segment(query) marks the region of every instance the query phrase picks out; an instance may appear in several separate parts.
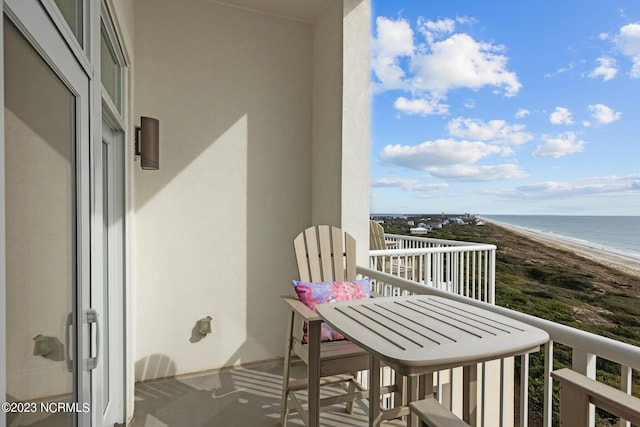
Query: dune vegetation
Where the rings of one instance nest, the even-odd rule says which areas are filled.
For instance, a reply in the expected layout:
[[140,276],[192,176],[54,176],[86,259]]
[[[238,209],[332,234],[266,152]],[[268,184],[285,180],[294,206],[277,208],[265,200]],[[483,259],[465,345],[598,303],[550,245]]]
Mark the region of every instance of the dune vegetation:
[[[494,224],[482,226],[460,225],[450,225],[429,233],[427,237],[496,244],[497,248],[496,259],[496,304],[634,345],[640,347],[640,277],[580,256],[572,251],[549,246]],[[542,352],[531,355],[530,368],[530,394],[531,404],[530,425],[541,425],[543,378],[543,365]],[[616,364],[599,359],[597,365],[597,375],[599,380],[618,388],[620,383],[620,369]],[[571,349],[556,344],[554,348],[554,364],[556,368],[571,365]],[[597,426],[617,425],[617,419],[602,411],[598,411]],[[634,395],[640,396],[640,378],[634,372]]]

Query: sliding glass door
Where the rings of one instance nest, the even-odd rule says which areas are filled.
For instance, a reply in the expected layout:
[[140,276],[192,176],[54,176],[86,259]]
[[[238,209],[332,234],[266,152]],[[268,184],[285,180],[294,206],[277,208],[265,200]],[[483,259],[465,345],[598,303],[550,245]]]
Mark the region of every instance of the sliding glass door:
[[90,229],[89,168],[89,79],[62,41],[42,6],[36,2],[11,2],[3,17],[4,77],[4,120],[6,264],[6,400],[15,403],[16,411],[7,412],[7,425],[45,425],[58,426],[87,425],[90,418],[90,372],[97,364],[97,317],[90,309],[89,233]]

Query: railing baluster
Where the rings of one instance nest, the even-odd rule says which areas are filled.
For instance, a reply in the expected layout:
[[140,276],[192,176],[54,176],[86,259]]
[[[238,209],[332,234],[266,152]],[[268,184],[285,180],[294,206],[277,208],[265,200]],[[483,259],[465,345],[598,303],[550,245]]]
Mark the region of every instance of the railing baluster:
[[544,347],[545,356],[544,357],[544,393],[543,397],[544,401],[543,416],[543,427],[552,427],[553,415],[553,382],[551,376],[551,371],[553,370],[554,348],[554,343],[551,339]]
[[528,425],[529,395],[528,397],[529,369],[529,353],[520,356],[521,360],[520,388],[520,427],[527,427]]
[[[632,394],[632,377],[633,371],[631,367],[622,364],[621,369],[621,390],[628,394]],[[621,418],[619,423],[620,427],[631,427],[631,422]]]

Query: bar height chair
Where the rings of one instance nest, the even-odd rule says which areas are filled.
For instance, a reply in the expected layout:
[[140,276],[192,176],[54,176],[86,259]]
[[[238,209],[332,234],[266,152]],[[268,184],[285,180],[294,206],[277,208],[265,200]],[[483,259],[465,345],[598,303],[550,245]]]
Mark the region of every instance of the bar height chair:
[[[368,393],[356,379],[356,372],[368,369],[369,360],[368,353],[347,340],[320,342],[322,319],[296,297],[283,297],[290,310],[284,365],[281,410],[281,425],[285,426],[289,412],[299,412],[306,426],[315,427],[319,425],[320,407],[345,402],[347,412],[351,413],[354,400],[368,398]],[[355,239],[350,235],[335,227],[320,225],[307,228],[294,239],[294,246],[301,282],[346,282],[356,280]],[[290,379],[291,362],[294,354],[307,365],[307,379]],[[320,387],[340,383],[346,384],[346,393],[320,399]],[[308,403],[303,405],[296,393],[303,390],[308,390]],[[303,343],[301,321],[307,322],[308,343]]]

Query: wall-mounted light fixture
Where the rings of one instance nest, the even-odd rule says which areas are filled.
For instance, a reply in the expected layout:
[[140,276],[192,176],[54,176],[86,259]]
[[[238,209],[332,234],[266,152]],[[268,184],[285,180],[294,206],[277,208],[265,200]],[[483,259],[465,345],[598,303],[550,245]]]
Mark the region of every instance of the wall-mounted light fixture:
[[140,127],[136,127],[135,138],[135,145],[136,155],[141,156],[141,168],[147,170],[159,170],[159,120],[149,117],[141,116]]

